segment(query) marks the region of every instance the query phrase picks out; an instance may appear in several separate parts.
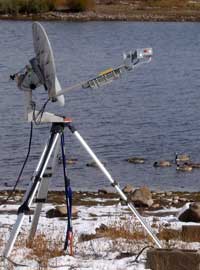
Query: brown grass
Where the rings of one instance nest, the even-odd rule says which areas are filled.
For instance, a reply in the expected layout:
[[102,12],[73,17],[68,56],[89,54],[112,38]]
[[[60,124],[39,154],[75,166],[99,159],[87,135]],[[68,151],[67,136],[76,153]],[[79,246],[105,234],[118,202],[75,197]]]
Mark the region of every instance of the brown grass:
[[170,8],[184,8],[188,5],[189,1],[187,0],[166,0],[168,1],[164,0],[147,0],[142,2],[146,2],[147,5],[151,7]]
[[[48,238],[42,233],[38,233],[32,242],[26,240],[27,235],[25,234],[20,234],[17,239],[13,253],[14,254],[11,258],[14,262],[17,255],[18,250],[25,247],[25,246],[30,250],[24,251],[24,258],[28,260],[33,260],[37,262],[38,264],[38,269],[41,270],[47,270],[49,261],[51,258],[58,257],[64,255],[63,246],[64,245],[63,240],[58,238],[54,239],[51,236],[51,234]],[[6,270],[13,270],[13,264],[8,262],[7,261],[7,266]],[[3,237],[0,237],[0,245],[3,246],[5,245],[5,241],[4,241]]]
[[146,237],[144,233],[139,225],[134,224],[127,220],[123,221],[120,220],[119,222],[116,222],[110,225],[105,231],[105,236],[110,238],[113,239],[123,238],[129,240],[136,240],[134,241],[144,240]]
[[45,269],[48,269],[48,265],[49,259],[56,257],[58,257],[64,255],[63,248],[63,241],[60,239],[47,239],[45,235],[41,233],[36,236],[32,242],[27,242],[27,247],[31,249],[30,253],[27,255],[27,259],[35,259],[38,263],[39,265]]
[[182,240],[182,235],[181,231],[172,229],[170,229],[163,228],[159,230],[159,234],[158,235],[159,239],[167,241],[167,242],[171,240]]
[[68,7],[70,11],[75,12],[81,12],[90,10],[94,10],[95,8],[95,0],[66,0],[66,4]]

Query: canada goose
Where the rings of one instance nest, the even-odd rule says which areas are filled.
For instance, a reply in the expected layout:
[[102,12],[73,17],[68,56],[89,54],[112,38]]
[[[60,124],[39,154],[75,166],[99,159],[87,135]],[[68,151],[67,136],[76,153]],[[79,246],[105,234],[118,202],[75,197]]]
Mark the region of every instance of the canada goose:
[[156,167],[170,167],[171,166],[171,162],[169,161],[161,160],[163,161],[154,162],[153,166]]
[[190,159],[190,157],[186,154],[180,154],[180,155],[177,153],[175,153],[175,162],[177,165],[177,162],[183,162],[191,160]]
[[[96,162],[92,161],[90,162],[89,162],[85,165],[88,167],[98,168],[98,164],[97,166]],[[106,165],[106,163],[101,161],[101,162],[105,167]]]
[[125,160],[129,162],[129,163],[138,164],[142,164],[146,161],[145,160],[144,158],[136,157],[131,157],[133,158],[129,158]]
[[200,168],[200,163],[187,162],[183,164],[190,166],[194,169],[196,169]]
[[179,165],[181,164],[177,164],[176,170],[179,171],[191,172],[193,168],[192,166],[185,164]]
[[[79,159],[73,158],[69,159],[66,159],[66,164],[71,165],[76,164],[78,160]],[[62,158],[60,155],[58,158],[58,164],[62,164],[63,160],[62,162]]]

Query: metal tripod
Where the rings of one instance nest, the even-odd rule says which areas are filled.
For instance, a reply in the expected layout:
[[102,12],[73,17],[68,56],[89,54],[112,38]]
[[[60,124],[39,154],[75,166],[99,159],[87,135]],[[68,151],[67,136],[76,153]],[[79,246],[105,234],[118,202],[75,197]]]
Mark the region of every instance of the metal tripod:
[[[26,214],[29,210],[37,191],[38,191],[36,201],[36,208],[33,220],[29,237],[33,239],[36,231],[39,218],[42,207],[42,204],[46,201],[48,190],[49,179],[52,175],[53,170],[55,165],[55,161],[58,153],[59,147],[59,141],[62,140],[62,136],[65,127],[68,127],[91,157],[95,162],[99,168],[119,194],[120,196],[126,203],[129,208],[147,232],[158,247],[161,248],[161,244],[159,240],[152,230],[150,226],[146,223],[144,219],[138,212],[132,203],[128,199],[127,197],[120,188],[117,182],[113,178],[91,149],[86,142],[75,128],[70,120],[63,123],[53,123],[52,125],[50,138],[43,151],[29,186],[24,196],[22,204],[19,208],[16,223],[15,223],[11,232],[10,237],[3,253],[3,257],[9,257],[18,235],[24,219]],[[51,168],[47,167],[50,159],[54,150],[54,153]],[[70,225],[68,222],[68,228]]]

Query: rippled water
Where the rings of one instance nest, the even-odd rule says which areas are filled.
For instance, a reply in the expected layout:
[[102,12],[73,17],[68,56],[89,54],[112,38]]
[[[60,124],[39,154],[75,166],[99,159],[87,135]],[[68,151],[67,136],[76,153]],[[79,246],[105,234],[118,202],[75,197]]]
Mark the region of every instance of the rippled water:
[[[130,183],[136,186],[147,185],[154,189],[199,190],[200,178],[200,170],[195,170],[191,173],[176,172],[175,167],[160,169],[156,169],[151,165],[157,160],[166,159],[173,160],[175,151],[190,154],[194,161],[200,162],[200,75],[200,36],[199,23],[160,23],[104,22],[71,23],[65,22],[43,22],[47,31],[53,47],[56,60],[57,72],[62,85],[66,87],[90,77],[102,70],[111,66],[121,64],[123,51],[143,47],[151,46],[154,50],[154,57],[150,64],[142,66],[133,72],[126,75],[120,80],[116,81],[112,84],[97,90],[83,90],[71,92],[66,95],[66,105],[63,109],[54,104],[48,105],[48,111],[60,112],[67,116],[73,117],[74,123],[79,131],[99,157],[106,163],[113,177],[123,185]],[[0,116],[1,123],[0,128],[0,186],[13,186],[27,151],[30,125],[24,121],[23,95],[16,87],[14,83],[8,81],[9,74],[15,72],[24,66],[33,55],[31,22],[0,21]],[[85,151],[71,134],[66,129],[66,152],[68,157],[78,158],[77,164],[68,167],[69,175],[74,189],[96,189],[105,187],[110,184],[97,169],[86,167],[90,159]],[[34,137],[30,160],[22,178],[21,186],[27,186],[49,132],[49,125],[34,128]],[[63,188],[62,168],[59,168],[51,182],[52,188]],[[135,165],[127,163],[124,159],[133,156],[140,156],[148,159],[144,165]],[[40,90],[38,94],[44,101],[47,95]]]

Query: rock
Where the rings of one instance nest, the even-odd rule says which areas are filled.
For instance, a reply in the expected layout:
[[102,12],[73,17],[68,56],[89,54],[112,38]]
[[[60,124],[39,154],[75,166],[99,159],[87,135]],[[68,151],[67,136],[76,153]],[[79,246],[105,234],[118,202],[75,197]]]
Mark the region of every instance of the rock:
[[94,229],[97,231],[95,232],[100,231],[106,231],[108,228],[108,226],[102,223],[99,228]]
[[195,202],[190,204],[188,209],[187,209],[182,213],[178,217],[180,221],[187,222],[200,222],[200,202]]
[[173,200],[173,204],[178,204],[179,200]]
[[123,192],[126,193],[130,193],[134,191],[134,189],[132,185],[129,184],[127,185],[123,188]]
[[148,187],[144,187],[146,186],[142,187],[138,189],[137,189],[131,194],[130,199],[134,204],[135,206],[140,207],[151,207],[153,205],[153,201],[151,192]]
[[[63,217],[67,217],[67,209],[65,205],[60,205],[62,206],[56,206],[56,207],[51,209],[46,212],[46,217],[49,218]],[[72,216],[77,216],[78,212],[78,209],[76,207],[72,207]]]
[[178,201],[179,200],[179,196],[175,196],[174,195],[173,200],[177,200]]
[[58,214],[58,215],[62,217],[67,216],[67,209],[65,205],[61,206],[57,206],[56,205],[55,210]]
[[153,204],[152,207],[153,209],[157,209],[160,208],[160,204],[158,202],[157,204]]
[[148,249],[146,257],[147,257],[146,261],[146,265],[145,269],[160,270],[181,270],[185,269],[190,270],[199,270],[200,268],[200,255],[198,250],[187,250],[189,249],[184,250],[171,248],[169,249],[164,248],[166,249],[158,248],[160,249],[153,248],[149,249]]
[[160,197],[165,197],[165,193],[164,192],[160,192],[156,194],[158,194],[158,198],[159,197],[162,198]]
[[172,196],[173,193],[170,191],[169,191],[165,193],[167,197],[168,196]]
[[98,192],[98,194],[102,194],[103,195],[108,194],[108,191],[104,189],[99,189]]
[[164,228],[165,226],[166,228],[171,226],[171,224],[167,222],[163,224]]
[[132,157],[125,160],[126,161],[130,162],[128,163],[138,164],[142,164],[146,161],[145,160],[144,158],[134,157]]
[[187,202],[189,200],[185,198],[179,198],[179,201],[182,202]]

